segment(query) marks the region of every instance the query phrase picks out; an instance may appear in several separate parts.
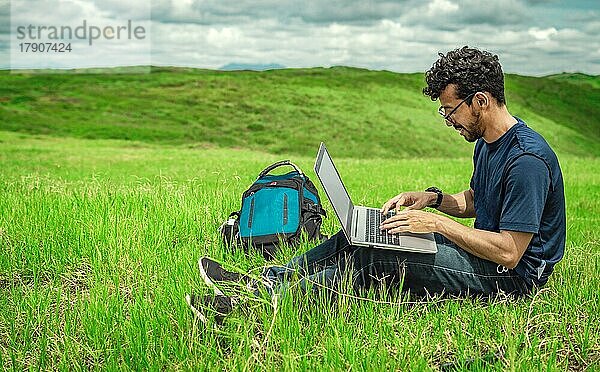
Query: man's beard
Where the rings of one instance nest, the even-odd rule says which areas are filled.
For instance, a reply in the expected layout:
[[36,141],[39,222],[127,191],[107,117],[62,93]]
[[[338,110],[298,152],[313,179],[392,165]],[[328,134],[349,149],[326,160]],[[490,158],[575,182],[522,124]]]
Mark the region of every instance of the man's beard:
[[469,130],[467,130],[463,125],[462,128],[465,133],[464,132],[464,137],[466,141],[470,142],[474,142],[479,139],[483,137],[483,132],[482,128],[480,124],[480,113],[477,117],[476,121],[471,125]]
[[476,134],[478,133],[470,132],[469,132],[465,130],[465,134],[464,137],[466,141],[470,142],[474,142],[478,139],[482,137],[483,136]]

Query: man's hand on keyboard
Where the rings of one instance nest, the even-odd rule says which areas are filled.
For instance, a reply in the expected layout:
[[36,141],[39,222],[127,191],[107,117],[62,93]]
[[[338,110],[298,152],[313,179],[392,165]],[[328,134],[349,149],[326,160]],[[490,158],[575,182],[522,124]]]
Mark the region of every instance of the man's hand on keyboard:
[[391,217],[384,220],[380,226],[380,230],[386,230],[391,234],[404,233],[408,232],[413,233],[425,233],[436,232],[436,221],[439,217],[439,215],[433,213],[417,210],[404,210]]
[[419,210],[424,208],[433,203],[437,199],[437,194],[432,192],[406,192],[398,195],[394,197],[388,201],[382,206],[381,210],[384,215],[390,210],[395,207],[398,212],[401,207],[406,207],[405,210],[412,210],[416,209]]

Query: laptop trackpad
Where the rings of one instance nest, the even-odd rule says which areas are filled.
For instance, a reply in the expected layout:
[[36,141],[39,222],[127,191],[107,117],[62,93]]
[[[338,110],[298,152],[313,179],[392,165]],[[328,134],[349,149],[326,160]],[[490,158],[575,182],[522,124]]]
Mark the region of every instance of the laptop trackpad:
[[411,248],[419,249],[420,250],[424,250],[431,249],[432,245],[431,234],[420,234],[404,233],[400,235],[400,245],[404,247]]

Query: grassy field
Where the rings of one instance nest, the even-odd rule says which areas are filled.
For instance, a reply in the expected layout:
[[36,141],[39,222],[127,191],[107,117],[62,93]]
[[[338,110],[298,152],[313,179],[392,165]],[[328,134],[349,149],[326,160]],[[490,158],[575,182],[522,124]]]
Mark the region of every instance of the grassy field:
[[[308,298],[295,291],[273,303],[264,298],[249,299],[219,328],[206,328],[194,321],[184,301],[185,293],[208,293],[197,272],[197,258],[207,254],[238,270],[251,272],[268,264],[260,255],[225,251],[216,230],[231,210],[239,209],[240,195],[267,164],[290,157],[316,181],[311,165],[320,140],[327,142],[355,203],[378,206],[401,191],[420,190],[435,184],[451,193],[467,188],[472,170],[472,146],[444,125],[435,112],[438,104],[421,95],[423,74],[398,74],[341,67],[250,72],[227,72],[161,67],[148,74],[91,74],[81,71],[68,74],[11,74],[0,70],[0,368],[7,370],[35,369],[254,370],[308,369],[313,370],[438,370],[449,364],[459,369],[526,370],[600,370],[600,105],[600,77],[566,73],[540,78],[506,75],[509,110],[540,132],[557,151],[565,178],[568,226],[566,255],[545,287],[525,300],[499,298],[492,301],[457,299],[416,302],[401,296],[391,303],[342,295],[334,304]],[[287,247],[279,253],[274,263],[281,263],[313,246],[308,241],[295,249]],[[340,228],[327,201],[329,216],[321,230],[331,235]]]
[[[0,130],[95,139],[124,139],[150,143],[185,144],[215,148],[243,148],[278,154],[313,156],[315,144],[323,140],[338,156],[364,158],[399,157],[471,157],[471,148],[451,135],[436,112],[439,102],[432,102],[422,95],[423,74],[401,74],[344,67],[276,70],[263,72],[242,71],[232,72],[160,67],[152,69],[152,74],[11,74],[0,70]],[[600,77],[577,74],[562,74],[546,77],[506,76],[507,99],[511,113],[522,118],[545,137],[559,153],[581,156],[600,156]]]
[[[269,370],[292,369],[333,370],[418,370],[437,369],[450,362],[459,368],[509,370],[600,369],[600,234],[597,228],[600,224],[600,159],[561,154],[568,208],[568,241],[565,258],[557,267],[547,286],[530,298],[515,300],[438,300],[428,303],[410,303],[402,296],[392,304],[341,296],[336,303],[328,304],[293,293],[274,304],[264,299],[249,300],[218,329],[206,328],[194,321],[184,301],[185,292],[207,293],[196,270],[196,259],[206,254],[244,272],[267,264],[259,255],[227,254],[218,239],[217,228],[229,211],[239,206],[239,196],[264,166],[283,157],[250,150],[193,147],[137,141],[71,138],[0,131],[0,366],[4,369],[146,369]],[[340,156],[332,149],[355,202],[378,206],[401,190],[419,190],[434,184],[452,192],[467,188],[472,166],[470,158],[357,159]],[[314,180],[312,156],[292,157]],[[278,254],[277,264],[310,247],[308,242],[294,251],[288,247]],[[328,202],[329,217],[322,228],[328,235],[339,230]],[[452,140],[468,147],[458,136]]]

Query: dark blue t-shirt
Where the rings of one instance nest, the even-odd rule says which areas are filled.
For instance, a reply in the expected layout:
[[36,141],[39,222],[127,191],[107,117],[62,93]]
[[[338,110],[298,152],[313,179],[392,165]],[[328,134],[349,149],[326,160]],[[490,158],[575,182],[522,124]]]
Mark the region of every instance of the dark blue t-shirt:
[[505,230],[533,233],[532,241],[514,270],[530,284],[544,285],[556,264],[563,257],[565,244],[566,226],[564,190],[562,174],[556,155],[541,135],[530,128],[520,119],[515,117],[518,122],[496,141],[488,144],[482,138],[477,141],[474,152],[474,171],[471,181],[471,187],[474,191],[474,204],[476,215],[475,228],[497,232]]

